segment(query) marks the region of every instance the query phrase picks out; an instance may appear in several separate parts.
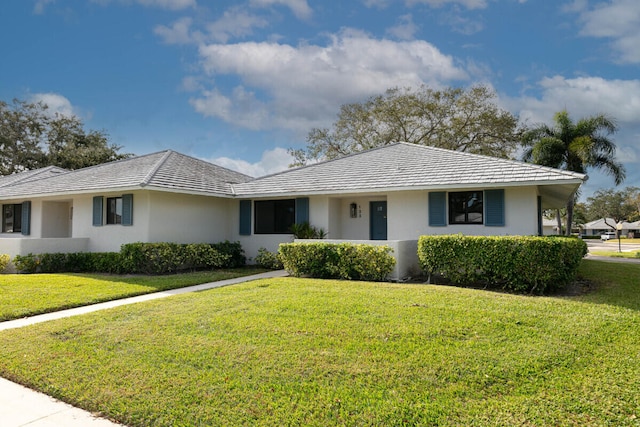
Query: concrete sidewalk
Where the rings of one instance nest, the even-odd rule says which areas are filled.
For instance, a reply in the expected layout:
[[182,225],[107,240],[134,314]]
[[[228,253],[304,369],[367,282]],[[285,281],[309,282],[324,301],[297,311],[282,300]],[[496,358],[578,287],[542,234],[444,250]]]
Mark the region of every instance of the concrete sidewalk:
[[[5,427],[99,427],[114,427],[122,425],[95,416],[88,412],[72,406],[46,395],[27,388],[0,377],[0,426]],[[280,270],[204,284],[149,294],[81,307],[0,323],[0,330],[12,329],[52,320],[79,315],[115,307],[188,293],[226,286],[261,279],[287,276],[286,271]]]

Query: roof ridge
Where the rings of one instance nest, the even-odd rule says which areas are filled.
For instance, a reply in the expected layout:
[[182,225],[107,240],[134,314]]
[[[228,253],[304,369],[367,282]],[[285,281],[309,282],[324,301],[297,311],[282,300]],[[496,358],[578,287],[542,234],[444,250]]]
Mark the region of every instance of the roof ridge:
[[351,153],[338,157],[323,160],[316,163],[306,164],[301,166],[290,168],[277,172],[269,174],[254,178],[252,181],[260,180],[264,178],[275,176],[282,174],[288,173],[295,170],[300,170],[312,167],[319,165],[331,163],[340,160],[356,156],[386,148],[391,146],[403,144],[414,145],[416,144],[412,144],[399,142],[394,142],[387,144],[383,145],[356,152]]
[[166,162],[173,152],[174,151],[170,150],[166,150],[161,159],[157,163],[147,174],[140,183],[140,186],[144,187],[150,182],[158,171]]

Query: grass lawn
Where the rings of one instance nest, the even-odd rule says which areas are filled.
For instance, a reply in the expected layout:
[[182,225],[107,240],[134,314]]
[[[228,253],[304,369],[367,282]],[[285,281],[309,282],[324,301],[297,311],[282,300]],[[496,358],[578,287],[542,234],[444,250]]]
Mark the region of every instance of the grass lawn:
[[118,308],[0,333],[0,375],[132,426],[287,425],[382,425],[497,426],[596,425],[637,426],[640,422],[640,266],[584,260],[580,273],[597,283],[597,291],[576,297],[530,297],[443,286],[332,281],[286,278],[264,280]]
[[639,258],[638,253],[639,255],[640,251],[626,252],[620,252],[616,251],[590,251],[589,253],[596,256],[605,256],[617,258]]
[[0,321],[13,319],[116,299],[222,280],[263,272],[266,271],[254,268],[242,268],[244,269],[221,270],[161,276],[123,276],[90,274],[38,274],[28,275],[4,274],[0,275]]

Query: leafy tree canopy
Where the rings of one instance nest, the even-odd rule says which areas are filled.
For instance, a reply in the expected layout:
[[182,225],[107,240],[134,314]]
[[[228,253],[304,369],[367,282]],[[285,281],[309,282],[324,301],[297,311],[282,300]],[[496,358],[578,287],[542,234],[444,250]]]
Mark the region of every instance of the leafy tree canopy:
[[103,131],[85,131],[82,121],[76,116],[67,116],[56,113],[51,115],[46,104],[40,103],[31,103],[14,99],[11,104],[0,100],[0,175],[7,175],[21,171],[30,170],[52,165],[68,169],[76,169],[130,157],[130,154],[118,153],[122,147],[108,142],[108,135]]
[[600,189],[587,199],[588,213],[589,217],[593,220],[603,218],[605,219],[610,218],[614,220],[614,224],[607,224],[614,229],[619,221],[635,221],[640,219],[640,188],[636,187],[628,187],[624,189],[617,191],[613,189]]
[[294,167],[313,161],[336,158],[349,154],[397,142],[406,142],[499,157],[510,157],[516,148],[522,131],[517,117],[495,105],[496,94],[486,86],[475,86],[468,89],[454,88],[434,90],[424,85],[417,89],[405,88],[391,88],[383,95],[374,96],[362,103],[345,104],[341,107],[338,118],[331,129],[313,129],[308,133],[306,149],[289,150],[295,160]]
[[[555,114],[553,127],[543,124],[530,129],[523,134],[522,143],[526,147],[523,156],[523,160],[546,166],[582,173],[586,173],[589,168],[599,169],[613,177],[617,186],[625,179],[625,170],[621,163],[616,160],[616,146],[609,137],[618,130],[614,120],[603,114],[583,118],[574,123],[566,110]],[[571,198],[567,204],[567,233],[570,233],[573,222],[573,209],[575,202],[575,198]]]

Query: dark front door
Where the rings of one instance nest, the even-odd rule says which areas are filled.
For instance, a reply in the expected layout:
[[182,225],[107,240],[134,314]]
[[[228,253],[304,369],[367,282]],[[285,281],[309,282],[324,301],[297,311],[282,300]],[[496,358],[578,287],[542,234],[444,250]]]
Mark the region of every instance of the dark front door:
[[370,240],[387,240],[387,201],[377,201],[375,202],[370,202]]

